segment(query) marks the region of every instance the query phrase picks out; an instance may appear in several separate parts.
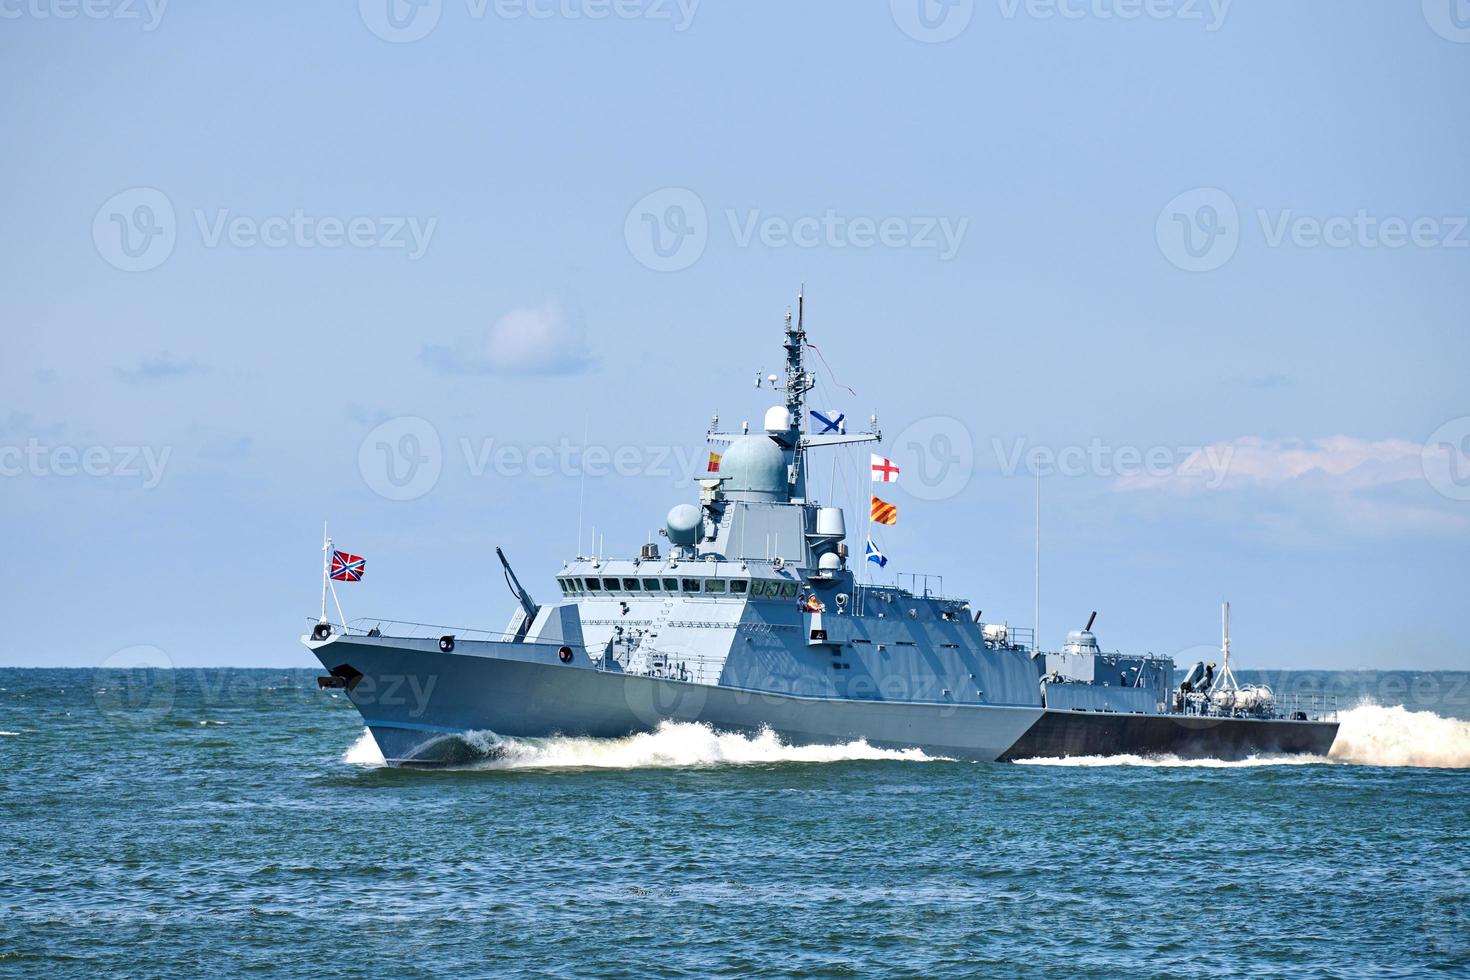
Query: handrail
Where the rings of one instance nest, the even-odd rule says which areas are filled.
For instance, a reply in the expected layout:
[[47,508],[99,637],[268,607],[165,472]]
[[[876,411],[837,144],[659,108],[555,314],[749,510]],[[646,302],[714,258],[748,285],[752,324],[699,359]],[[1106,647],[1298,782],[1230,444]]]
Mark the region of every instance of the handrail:
[[[346,624],[329,622],[335,631],[347,636],[370,636],[372,628],[407,628],[407,633],[391,633],[384,631],[378,635],[407,639],[430,639],[445,635],[453,635],[459,638],[510,642],[515,639],[515,633],[470,627],[441,625],[370,617],[358,617]],[[315,618],[307,616],[308,622],[315,624],[320,621]]]

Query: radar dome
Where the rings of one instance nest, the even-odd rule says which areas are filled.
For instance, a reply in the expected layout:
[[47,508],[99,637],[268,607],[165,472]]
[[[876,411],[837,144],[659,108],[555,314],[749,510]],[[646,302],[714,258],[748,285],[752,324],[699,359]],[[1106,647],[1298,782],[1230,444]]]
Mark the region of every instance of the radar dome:
[[675,545],[691,546],[697,543],[700,520],[699,508],[689,504],[678,504],[667,513],[666,524],[670,542]]
[[786,460],[783,450],[766,435],[747,435],[735,440],[724,454],[719,463],[719,472],[725,492],[784,495],[787,485]]

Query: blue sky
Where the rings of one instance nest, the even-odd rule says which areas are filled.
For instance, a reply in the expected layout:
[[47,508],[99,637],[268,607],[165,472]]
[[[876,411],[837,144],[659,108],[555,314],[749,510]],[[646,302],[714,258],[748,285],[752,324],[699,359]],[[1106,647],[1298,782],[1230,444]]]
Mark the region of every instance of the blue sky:
[[[1032,621],[1032,454],[1044,454],[1044,643],[1056,644],[1095,607],[1104,646],[1174,653],[1216,641],[1219,600],[1232,600],[1236,653],[1248,667],[1466,667],[1466,566],[1470,553],[1470,332],[1467,317],[1470,3],[975,0],[781,4],[667,0],[200,5],[22,0],[0,9],[4,290],[0,290],[0,593],[8,627],[0,664],[97,665],[141,645],[171,664],[308,664],[297,637],[318,603],[320,524],[369,561],[367,581],[342,590],[347,613],[498,629],[511,613],[492,549],[503,545],[534,594],[550,596],[559,562],[577,551],[578,504],[611,553],[632,551],[684,499],[710,416],[758,420],[766,402],[751,378],[778,366],[781,315],[805,281],[811,336],[826,358],[819,400],[863,421],[875,409],[905,478],[893,492],[901,522],[881,535],[894,572],[936,572],[995,620]],[[817,462],[818,492],[856,497]]]

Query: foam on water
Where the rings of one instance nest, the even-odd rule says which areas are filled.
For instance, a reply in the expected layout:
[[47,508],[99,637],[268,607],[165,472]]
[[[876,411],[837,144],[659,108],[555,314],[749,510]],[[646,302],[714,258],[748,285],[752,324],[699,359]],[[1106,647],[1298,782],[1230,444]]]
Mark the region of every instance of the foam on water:
[[[654,732],[607,739],[578,737],[506,738],[487,732],[472,732],[453,737],[462,742],[476,757],[468,767],[490,769],[590,768],[625,769],[784,763],[823,763],[860,760],[939,761],[917,749],[890,750],[874,747],[862,740],[826,745],[792,746],[767,729],[754,737],[735,733],[721,733],[702,723],[662,722]],[[361,765],[382,765],[384,760],[370,732],[366,730],[344,756],[344,762]]]
[[348,764],[371,767],[385,765],[385,760],[370,730],[364,728],[360,736],[346,751],[341,760]]
[[1044,757],[1015,760],[1016,765],[1078,767],[1084,768],[1101,767],[1200,768],[1214,768],[1225,769],[1270,766],[1326,764],[1331,760],[1320,756],[1306,756],[1272,755],[1252,756],[1242,760],[1203,759],[1185,758],[1170,754],[1145,756],[1133,754],[1060,757]]
[[1447,718],[1426,711],[1411,711],[1402,706],[1388,707],[1365,703],[1342,714],[1340,730],[1328,756],[1334,761],[1381,766],[1402,766],[1464,769],[1470,767],[1470,721]]

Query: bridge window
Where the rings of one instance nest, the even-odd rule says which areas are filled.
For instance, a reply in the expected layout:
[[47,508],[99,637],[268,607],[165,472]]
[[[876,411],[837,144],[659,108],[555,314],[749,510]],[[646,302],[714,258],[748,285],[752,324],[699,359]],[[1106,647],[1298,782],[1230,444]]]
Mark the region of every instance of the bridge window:
[[600,582],[598,578],[589,577],[585,580],[586,586],[588,592],[596,592],[600,591]]
[[701,591],[699,579],[687,578],[681,580],[682,591],[692,593],[697,593]]
[[745,580],[730,580],[730,592],[733,594],[745,594],[749,583]]
[[657,592],[660,588],[659,580],[656,578],[645,578],[642,581],[644,591]]
[[633,592],[640,591],[640,584],[638,579],[634,578],[625,578],[623,581],[623,587],[625,591]]
[[724,594],[726,591],[726,580],[712,578],[705,581],[704,591],[707,593],[718,594]]
[[669,592],[678,592],[678,580],[674,578],[664,578],[662,581],[664,591]]
[[[781,583],[781,596],[787,598],[791,598],[796,596],[798,589],[797,583],[792,582]],[[774,588],[775,583],[771,584]]]
[[753,597],[761,597],[765,595],[766,587],[766,581],[759,579],[751,580],[750,589],[750,595]]

